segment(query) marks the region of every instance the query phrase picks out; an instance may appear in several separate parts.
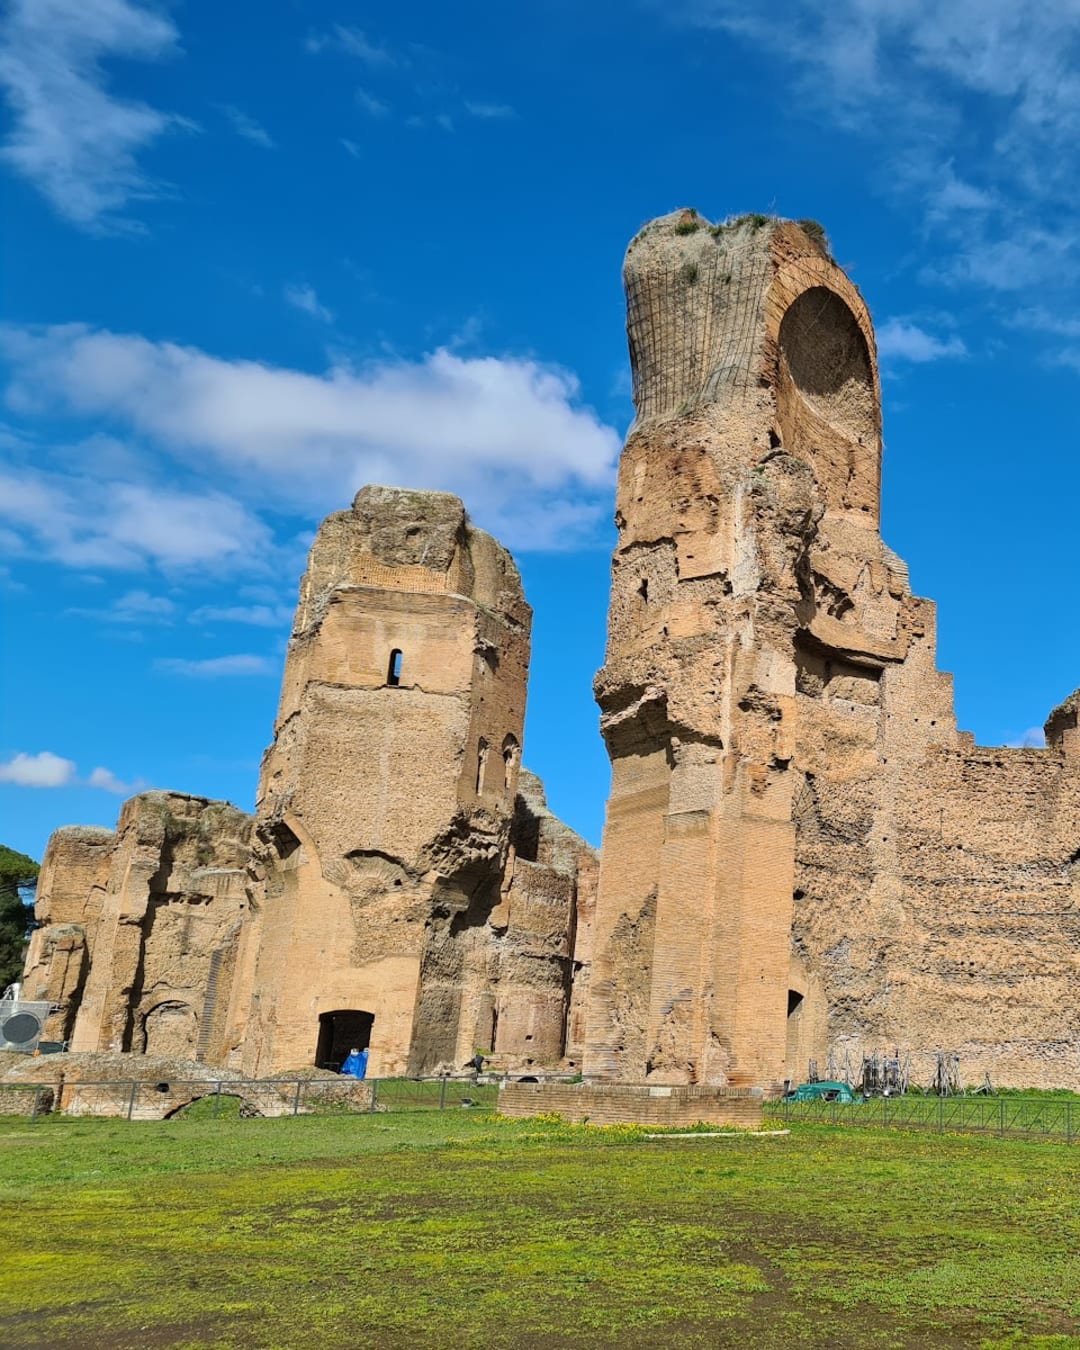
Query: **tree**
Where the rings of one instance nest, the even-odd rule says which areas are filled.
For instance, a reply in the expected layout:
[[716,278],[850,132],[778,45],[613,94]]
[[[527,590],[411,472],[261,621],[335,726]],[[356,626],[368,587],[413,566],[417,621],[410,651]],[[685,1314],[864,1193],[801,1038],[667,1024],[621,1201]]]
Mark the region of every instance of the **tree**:
[[26,855],[0,844],[0,992],[10,983],[19,979],[22,971],[28,930],[32,916],[32,912],[22,893],[34,885],[40,869],[39,864]]

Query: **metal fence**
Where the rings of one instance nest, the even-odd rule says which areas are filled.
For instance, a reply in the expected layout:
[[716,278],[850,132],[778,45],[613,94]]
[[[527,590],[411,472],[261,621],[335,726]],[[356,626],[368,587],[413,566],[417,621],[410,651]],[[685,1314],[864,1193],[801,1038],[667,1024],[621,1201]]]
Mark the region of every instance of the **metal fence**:
[[906,1096],[872,1098],[845,1105],[839,1102],[778,1100],[765,1103],[764,1116],[787,1123],[800,1122],[844,1126],[925,1130],[941,1133],[976,1133],[1057,1138],[1071,1143],[1077,1140],[1080,1129],[1080,1102],[1070,1099],[1011,1096],[924,1097]]
[[353,1078],[281,1078],[262,1080],[70,1080],[54,1083],[0,1085],[0,1114],[14,1114],[35,1119],[51,1114],[158,1120],[171,1118],[270,1117],[307,1114],[401,1112],[476,1108],[493,1109],[497,1103],[501,1079],[486,1075],[481,1080],[453,1078],[392,1078],[357,1080]]

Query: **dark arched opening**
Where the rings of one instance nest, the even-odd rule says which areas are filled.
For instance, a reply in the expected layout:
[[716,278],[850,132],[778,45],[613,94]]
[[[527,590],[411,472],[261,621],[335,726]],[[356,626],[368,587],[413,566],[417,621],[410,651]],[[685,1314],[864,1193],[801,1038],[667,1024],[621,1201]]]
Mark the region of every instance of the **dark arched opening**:
[[391,686],[397,686],[401,684],[403,657],[401,649],[393,649],[390,654],[387,671],[386,683]]
[[362,1050],[369,1047],[375,1014],[361,1010],[344,1009],[326,1012],[319,1016],[319,1030],[315,1062],[316,1066],[338,1072],[352,1049]]
[[513,782],[520,752],[520,748],[514,735],[510,734],[503,739],[502,755],[504,766],[504,791],[509,792]]
[[870,513],[876,520],[879,472],[880,422],[873,368],[867,341],[852,310],[839,295],[825,287],[812,287],[796,297],[784,315],[778,332],[781,357],[779,403],[781,442],[786,449],[811,461],[831,507]]

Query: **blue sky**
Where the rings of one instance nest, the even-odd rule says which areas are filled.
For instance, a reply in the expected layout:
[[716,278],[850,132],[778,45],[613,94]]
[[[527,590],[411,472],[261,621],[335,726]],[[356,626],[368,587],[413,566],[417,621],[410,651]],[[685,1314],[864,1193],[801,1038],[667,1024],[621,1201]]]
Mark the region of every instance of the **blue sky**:
[[589,686],[603,653],[615,461],[631,413],[619,271],[625,244],[647,218],[688,205],[715,219],[750,210],[819,219],[872,309],[881,348],[885,410],[884,537],[910,562],[914,589],[939,601],[940,666],[955,673],[960,721],[983,743],[1021,742],[1080,681],[1075,603],[1080,312],[1076,217],[1080,187],[1080,5],[1074,0],[633,0],[533,5],[207,0],[9,0],[0,17],[0,160],[4,229],[0,347],[0,698],[0,840],[37,856],[59,823],[113,823],[121,797],[140,786],[175,787],[252,805],[259,758],[269,740],[297,580],[315,524],[369,480],[453,490],[517,555],[536,616],[525,761],[544,776],[554,809],[596,843],[609,777]]

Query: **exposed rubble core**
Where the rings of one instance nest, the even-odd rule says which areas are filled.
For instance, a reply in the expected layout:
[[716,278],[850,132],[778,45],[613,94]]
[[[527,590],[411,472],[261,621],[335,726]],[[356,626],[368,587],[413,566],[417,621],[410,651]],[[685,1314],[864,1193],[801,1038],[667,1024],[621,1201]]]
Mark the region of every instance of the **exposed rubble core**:
[[596,872],[595,852],[547,810],[541,784],[520,767],[531,619],[514,562],[504,548],[469,522],[460,500],[448,494],[370,487],[321,525],[310,553],[288,652],[274,740],[264,759],[255,819],[224,803],[166,793],[144,793],[124,805],[117,831],[63,829],[52,836],[44,863],[24,994],[56,1003],[48,1034],[80,1051],[117,1050],[194,1059],[254,1075],[315,1063],[337,1067],[354,1043],[369,1046],[371,1075],[461,1070],[481,1049],[504,1065],[551,1065],[583,1052],[582,1001]]
[[812,1058],[835,1074],[888,1047],[910,1054],[912,1080],[929,1082],[938,1049],[959,1056],[966,1082],[1080,1088],[1080,690],[1049,715],[1045,749],[981,748],[955,726],[951,677],[935,668],[935,605],[912,594],[906,566],[880,538],[881,404],[873,325],[860,294],[828,254],[821,228],[752,215],[717,225],[684,210],[647,224],[626,253],[627,324],[637,413],[620,461],[606,659],[594,685],[613,774],[601,857],[549,812],[540,781],[520,767],[532,616],[511,556],[449,494],[369,487],[319,528],[302,581],[273,741],[264,759],[255,817],[200,797],[146,792],[124,805],[117,830],[62,829],[52,837],[42,868],[24,995],[54,1003],[48,1035],[78,1051],[129,1051],[213,1064],[251,1077],[312,1064],[335,1069],[352,1045],[369,1046],[371,1075],[460,1071],[480,1050],[497,1068],[581,1068],[589,1078],[684,1102],[802,1079]]
[[55,832],[44,857],[36,905],[37,928],[32,937],[23,988],[25,997],[49,999],[59,1006],[46,1029],[51,1040],[69,1040],[73,1051],[127,1051],[213,1061],[221,1056],[231,974],[248,906],[246,876],[252,827],[251,817],[226,803],[177,793],[146,792],[123,804],[116,832],[75,827]]
[[817,240],[794,223],[751,216],[716,227],[687,210],[651,222],[631,244],[624,268],[636,415],[620,464],[607,655],[595,686],[614,775],[601,858],[585,1072],[630,1081],[769,1085],[805,1076],[808,1059],[852,1064],[885,1045],[906,1047],[924,1080],[937,1047],[959,1053],[968,1081],[1080,1087],[1080,746],[1075,695],[1050,716],[1046,750],[978,749],[955,725],[950,677],[935,670],[935,606],[911,594],[906,567],[879,537],[880,397],[873,328],[860,295]]

